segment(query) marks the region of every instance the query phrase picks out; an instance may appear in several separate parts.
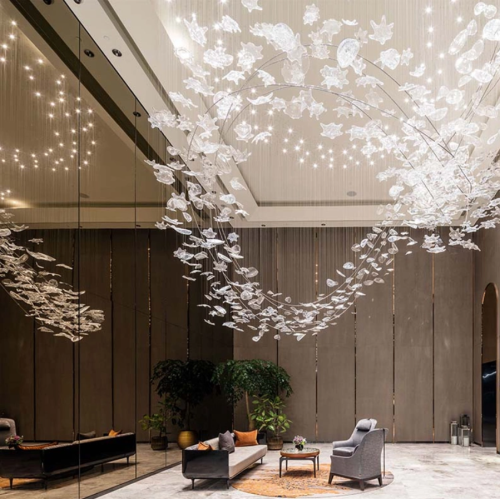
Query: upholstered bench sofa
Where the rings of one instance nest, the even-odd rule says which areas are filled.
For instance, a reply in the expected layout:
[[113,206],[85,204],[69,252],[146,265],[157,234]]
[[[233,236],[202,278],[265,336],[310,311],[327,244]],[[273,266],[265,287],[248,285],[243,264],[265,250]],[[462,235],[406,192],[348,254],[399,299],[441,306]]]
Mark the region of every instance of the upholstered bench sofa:
[[30,478],[43,479],[45,487],[47,487],[47,480],[56,476],[77,471],[79,467],[84,468],[102,464],[112,461],[125,458],[129,461],[129,457],[136,454],[136,438],[134,433],[126,433],[112,437],[107,436],[51,446],[46,448],[35,450],[8,449],[4,448],[0,449],[0,477],[9,478],[11,489],[13,484],[13,479],[20,478]]
[[191,479],[193,490],[195,479],[226,479],[226,484],[229,489],[229,481],[245,470],[257,461],[263,459],[267,452],[267,445],[257,445],[240,447],[236,447],[234,452],[230,453],[226,450],[219,449],[219,439],[215,438],[204,442],[211,446],[213,450],[198,450],[198,445],[194,445],[183,450],[182,465],[182,472],[185,478]]

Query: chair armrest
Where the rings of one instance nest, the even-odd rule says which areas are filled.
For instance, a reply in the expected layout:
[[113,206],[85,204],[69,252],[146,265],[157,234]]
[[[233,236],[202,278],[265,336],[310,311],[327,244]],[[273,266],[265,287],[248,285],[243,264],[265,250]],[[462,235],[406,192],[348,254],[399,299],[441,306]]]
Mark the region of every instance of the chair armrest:
[[343,441],[334,441],[333,444],[333,449],[341,447],[355,447],[355,445],[351,439]]
[[189,479],[218,478],[229,478],[229,452],[226,450],[191,450],[183,449],[182,468],[183,476]]

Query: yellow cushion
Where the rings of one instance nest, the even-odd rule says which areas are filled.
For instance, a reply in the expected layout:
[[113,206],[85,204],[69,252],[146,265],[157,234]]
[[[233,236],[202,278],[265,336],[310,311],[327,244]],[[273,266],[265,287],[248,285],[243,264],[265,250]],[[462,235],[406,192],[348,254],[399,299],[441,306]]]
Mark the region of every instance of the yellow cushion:
[[208,444],[203,442],[199,442],[198,447],[197,449],[203,451],[211,451],[213,450],[212,446]]
[[257,430],[246,432],[235,431],[234,431],[236,438],[236,444],[235,442],[236,447],[241,447],[258,445],[257,438]]

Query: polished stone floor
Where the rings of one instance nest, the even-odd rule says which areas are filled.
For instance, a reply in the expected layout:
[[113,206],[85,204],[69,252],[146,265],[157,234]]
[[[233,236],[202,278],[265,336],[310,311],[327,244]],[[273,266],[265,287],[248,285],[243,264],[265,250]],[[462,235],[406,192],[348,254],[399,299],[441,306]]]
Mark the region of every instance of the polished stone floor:
[[[444,444],[388,444],[386,448],[386,469],[395,475],[393,483],[381,489],[360,494],[354,491],[350,499],[363,497],[370,498],[404,499],[411,498],[500,498],[500,455],[495,454],[495,448],[483,448],[475,446],[466,448]],[[196,489],[192,492],[190,481],[183,478],[180,465],[151,476],[107,494],[103,498],[139,499],[150,498],[166,499],[171,498],[263,498],[232,489],[227,490],[224,481],[196,481]],[[321,451],[321,463],[329,463],[330,444],[318,444]],[[264,461],[274,461],[278,467],[279,452],[269,452]]]
[[160,451],[152,451],[149,444],[137,443],[137,457],[131,457],[128,467],[125,459],[105,464],[102,468],[98,466],[82,474],[80,482],[72,477],[68,477],[49,481],[47,490],[44,490],[43,485],[40,481],[24,482],[14,479],[14,489],[10,490],[7,486],[0,488],[0,500],[9,499],[39,499],[85,498],[94,495],[165,467],[181,461],[181,452],[175,444],[170,444],[167,453]]

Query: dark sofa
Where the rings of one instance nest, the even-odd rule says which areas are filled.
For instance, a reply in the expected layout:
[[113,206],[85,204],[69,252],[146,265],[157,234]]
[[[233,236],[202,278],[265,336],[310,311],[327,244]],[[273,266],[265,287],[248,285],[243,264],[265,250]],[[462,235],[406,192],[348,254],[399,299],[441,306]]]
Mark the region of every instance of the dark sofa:
[[47,480],[61,474],[77,471],[79,467],[85,468],[124,458],[129,462],[129,457],[136,454],[136,437],[134,433],[126,433],[113,437],[108,436],[61,444],[38,450],[24,450],[4,448],[0,449],[0,477],[9,478],[11,489],[13,485],[13,479],[20,478],[30,478],[43,479],[47,488]]

